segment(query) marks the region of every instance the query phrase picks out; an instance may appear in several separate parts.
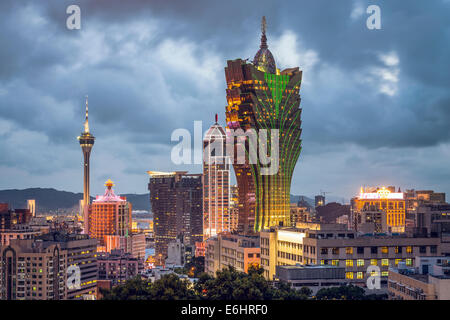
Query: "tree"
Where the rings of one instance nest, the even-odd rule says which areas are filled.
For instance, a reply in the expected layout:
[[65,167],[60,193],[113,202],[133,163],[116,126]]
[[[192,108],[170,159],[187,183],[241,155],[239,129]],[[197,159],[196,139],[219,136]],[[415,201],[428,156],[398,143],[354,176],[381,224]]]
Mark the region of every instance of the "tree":
[[230,267],[217,271],[215,279],[206,274],[200,276],[195,286],[197,293],[201,298],[209,300],[260,300],[303,299],[307,299],[307,295],[296,290],[286,283],[279,283],[275,286],[273,285],[263,277],[263,269],[257,266],[250,266],[248,270],[248,274],[236,271],[234,268]]
[[102,290],[101,292],[103,296],[102,300],[178,300],[199,299],[195,292],[190,286],[190,282],[179,278],[176,274],[170,274],[164,276],[160,279],[153,282],[153,283],[138,277],[129,280],[125,283],[114,287],[110,290]]
[[318,300],[382,300],[387,298],[387,294],[378,294],[380,295],[374,294],[366,295],[364,289],[360,287],[352,285],[348,285],[346,286],[335,287],[329,288],[323,288],[318,291],[315,297]]

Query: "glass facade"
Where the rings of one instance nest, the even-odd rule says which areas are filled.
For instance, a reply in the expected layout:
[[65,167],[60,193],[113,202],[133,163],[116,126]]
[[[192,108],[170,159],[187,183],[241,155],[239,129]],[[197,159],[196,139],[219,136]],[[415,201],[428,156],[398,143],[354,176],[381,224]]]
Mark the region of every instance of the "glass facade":
[[278,130],[279,147],[278,152],[278,170],[276,174],[268,175],[262,174],[262,170],[269,166],[261,164],[260,159],[255,163],[250,163],[248,156],[250,149],[249,139],[244,143],[240,143],[235,136],[231,137],[236,151],[240,148],[244,149],[247,156],[244,164],[232,159],[240,194],[239,205],[239,232],[257,232],[262,229],[282,223],[285,227],[290,225],[289,213],[290,209],[290,189],[293,171],[301,151],[301,113],[299,92],[303,73],[298,68],[291,68],[281,71],[271,67],[276,65],[265,42],[265,36],[263,32],[261,48],[252,63],[239,59],[227,62],[225,70],[227,86],[227,98],[228,104],[226,108],[227,129],[236,130],[240,129],[244,132],[252,128],[259,134],[263,128],[267,131],[267,150],[271,150],[270,145],[273,140],[272,134],[277,134],[270,129]]

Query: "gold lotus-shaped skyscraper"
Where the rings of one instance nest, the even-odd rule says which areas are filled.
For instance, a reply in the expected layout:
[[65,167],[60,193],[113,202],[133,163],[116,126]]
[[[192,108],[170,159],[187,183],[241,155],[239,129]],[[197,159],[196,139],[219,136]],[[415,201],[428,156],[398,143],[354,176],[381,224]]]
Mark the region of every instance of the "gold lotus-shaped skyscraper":
[[[270,129],[279,129],[279,162],[278,173],[271,175],[262,175],[261,171],[263,167],[260,163],[252,164],[248,160],[243,164],[239,164],[236,159],[232,159],[239,190],[239,232],[252,233],[272,226],[282,224],[286,226],[290,225],[290,190],[293,171],[301,151],[301,113],[299,92],[302,78],[302,72],[298,67],[290,68],[280,71],[276,66],[275,60],[267,45],[265,16],[262,25],[261,45],[252,62],[248,62],[241,59],[227,61],[225,72],[227,87],[227,97],[226,116],[228,129],[256,130],[267,129],[270,142]],[[249,146],[248,141],[244,145],[247,155],[249,152]]]

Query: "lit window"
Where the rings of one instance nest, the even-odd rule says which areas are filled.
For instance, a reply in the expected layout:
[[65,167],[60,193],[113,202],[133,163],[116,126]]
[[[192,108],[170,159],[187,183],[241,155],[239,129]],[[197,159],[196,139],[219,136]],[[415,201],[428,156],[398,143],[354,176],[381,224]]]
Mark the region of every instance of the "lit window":
[[403,259],[395,259],[395,265],[397,266],[399,262],[403,261],[401,260]]
[[353,267],[353,260],[349,259],[347,260],[346,261],[346,267]]
[[346,250],[346,254],[353,254],[353,247],[347,247]]
[[389,266],[389,259],[382,259],[382,266]]
[[377,259],[371,259],[371,265],[377,265]]
[[363,272],[357,272],[357,279],[363,279]]
[[412,259],[408,258],[407,260],[406,258],[406,265],[408,266],[412,266]]
[[388,271],[384,271],[380,274],[384,277],[387,277],[389,273]]
[[388,252],[388,247],[382,247],[382,253],[387,254]]
[[332,260],[332,265],[335,266],[339,266],[339,260]]
[[406,248],[406,252],[408,253],[412,253],[413,251],[411,246],[407,246]]
[[346,279],[353,279],[353,272],[346,272]]

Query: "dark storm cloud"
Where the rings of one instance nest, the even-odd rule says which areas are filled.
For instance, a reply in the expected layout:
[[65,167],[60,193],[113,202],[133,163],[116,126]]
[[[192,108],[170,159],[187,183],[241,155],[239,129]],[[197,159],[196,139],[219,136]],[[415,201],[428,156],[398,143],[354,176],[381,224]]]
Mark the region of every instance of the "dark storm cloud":
[[[439,146],[449,144],[450,87],[450,3],[446,1],[324,1],[234,1],[138,0],[66,1],[1,1],[0,9],[0,120],[16,134],[14,138],[0,130],[2,137],[0,165],[35,173],[47,173],[54,168],[73,168],[78,147],[75,138],[82,128],[85,93],[89,95],[91,129],[98,139],[93,152],[94,182],[98,184],[111,171],[122,172],[122,181],[130,174],[126,192],[141,192],[133,187],[140,174],[149,168],[170,170],[170,135],[175,128],[185,128],[193,132],[193,120],[203,120],[205,131],[216,113],[224,123],[225,85],[223,70],[227,59],[252,58],[258,47],[260,17],[267,15],[269,45],[281,68],[299,65],[304,71],[304,83],[302,89],[303,125],[303,151],[294,180],[295,189],[312,192],[323,184],[336,184],[355,169],[368,180],[379,173],[363,173],[364,169],[386,167],[407,162],[413,175],[425,181],[424,171],[435,177],[432,169],[423,167],[427,154],[418,151],[431,148],[443,156],[448,154]],[[33,159],[16,159],[10,155],[12,140],[15,147],[38,157],[40,149],[62,153],[51,161],[37,161],[32,170],[27,168]],[[366,29],[366,9],[369,4],[379,4],[382,15],[382,30]],[[82,30],[66,29],[66,7],[75,3],[81,7]],[[311,163],[320,163],[331,168],[328,177],[318,178]],[[292,46],[273,49],[283,39],[296,42]],[[418,155],[418,159],[401,157],[401,151]],[[354,186],[347,184],[341,194],[348,194]],[[60,187],[76,189],[80,186],[68,183]],[[405,174],[404,183],[414,183]],[[442,181],[437,186],[450,187]]]

